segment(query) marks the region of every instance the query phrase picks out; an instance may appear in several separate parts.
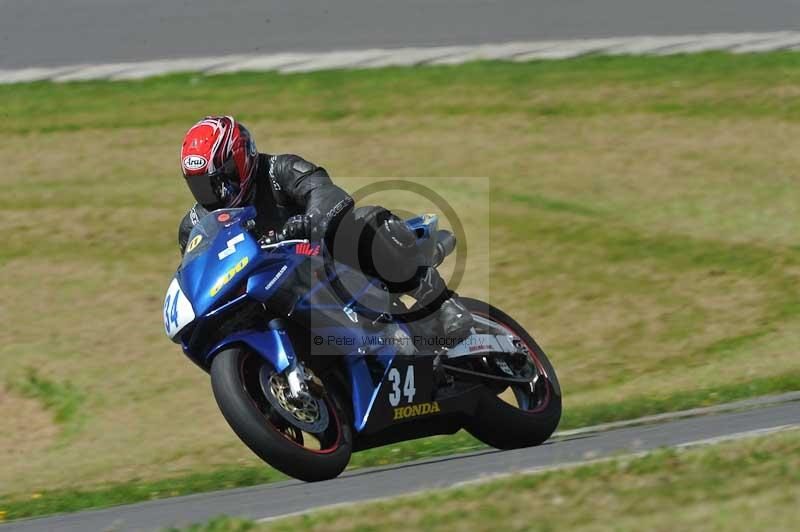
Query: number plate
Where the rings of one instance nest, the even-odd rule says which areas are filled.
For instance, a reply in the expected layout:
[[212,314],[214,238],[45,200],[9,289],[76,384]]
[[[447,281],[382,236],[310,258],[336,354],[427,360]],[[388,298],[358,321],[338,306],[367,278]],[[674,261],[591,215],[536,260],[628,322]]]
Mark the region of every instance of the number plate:
[[164,303],[164,319],[165,331],[168,337],[174,341],[177,334],[195,319],[195,314],[191,304],[183,293],[176,277],[170,285]]

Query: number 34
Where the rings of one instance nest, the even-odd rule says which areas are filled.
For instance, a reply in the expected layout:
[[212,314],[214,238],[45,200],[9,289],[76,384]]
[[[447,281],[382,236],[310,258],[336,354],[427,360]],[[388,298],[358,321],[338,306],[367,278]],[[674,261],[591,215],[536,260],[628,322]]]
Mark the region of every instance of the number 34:
[[[416,392],[414,384],[414,366],[408,366],[405,378],[404,383],[398,370],[394,367],[389,371],[388,378],[392,385],[392,389],[389,395],[389,403],[394,407],[399,405],[401,400],[401,396],[405,395],[407,404],[412,402]],[[401,384],[402,386],[402,395],[401,392]]]

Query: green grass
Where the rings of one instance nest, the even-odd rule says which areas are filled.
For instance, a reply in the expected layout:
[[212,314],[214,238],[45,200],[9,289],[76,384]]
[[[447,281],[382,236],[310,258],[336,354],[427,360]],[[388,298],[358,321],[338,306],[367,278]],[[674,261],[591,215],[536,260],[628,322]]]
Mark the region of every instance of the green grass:
[[[521,114],[527,117],[575,117],[644,113],[709,118],[778,116],[796,121],[800,116],[800,105],[796,98],[772,98],[776,80],[783,86],[795,84],[800,80],[793,51],[740,56],[719,53],[651,58],[589,56],[567,61],[518,64],[503,62],[477,62],[457,67],[399,68],[347,71],[326,71],[297,75],[258,73],[211,76],[181,74],[130,82],[78,82],[62,85],[40,82],[0,87],[7,129],[14,133],[37,133],[160,126],[191,123],[196,117],[198,108],[230,110],[249,120],[284,120],[286,116],[298,116],[311,121],[326,123],[351,118],[367,121],[392,116],[415,114],[484,117]],[[715,99],[685,97],[688,92],[709,87],[730,88],[730,94],[715,95]],[[640,95],[632,98],[609,97],[604,93],[618,88],[636,90]],[[250,105],[253,99],[269,101],[271,105]],[[474,92],[483,96],[477,102]]]
[[[156,481],[144,481],[136,480],[88,489],[45,490],[22,497],[18,495],[0,497],[0,510],[7,519],[17,519],[106,507],[204,492],[258,485],[288,479],[284,475],[268,467],[254,465],[184,475]],[[561,431],[593,424],[636,418],[642,412],[653,414],[701,406],[707,406],[770,393],[800,389],[800,378],[784,378],[754,382],[744,386],[705,390],[663,398],[640,397],[632,399],[624,403],[593,406],[567,412],[561,424]],[[487,447],[464,431],[452,436],[438,437],[400,443],[355,454],[348,469],[377,466],[480,450]]]
[[800,433],[793,432],[687,450],[660,450],[638,458],[627,457],[538,474],[520,475],[471,486],[441,490],[379,502],[358,504],[345,508],[312,512],[259,525],[245,520],[222,517],[185,529],[193,532],[296,531],[377,531],[404,528],[416,530],[609,530],[793,530],[797,522],[796,500],[800,493]]
[[[16,519],[105,507],[203,492],[257,485],[288,479],[285,475],[262,465],[249,465],[194,473],[155,481],[133,480],[85,489],[41,490],[33,493],[0,496],[0,511],[6,520]],[[450,438],[430,438],[420,442],[406,442],[389,447],[379,448],[354,455],[350,468],[357,468],[383,465],[468,451],[483,448],[482,444],[464,432]]]
[[513,193],[506,196],[512,201],[522,203],[533,209],[538,209],[546,211],[575,214],[588,217],[601,217],[603,213],[589,207],[567,201],[550,199],[539,195],[531,195],[525,194]]
[[45,408],[53,413],[54,422],[65,427],[61,435],[67,438],[79,431],[84,418],[81,414],[81,406],[87,397],[68,382],[60,383],[40,376],[35,368],[27,368],[24,379],[16,384],[12,384],[10,388],[16,388],[22,396],[39,400]]
[[41,491],[29,494],[25,497],[0,497],[0,510],[7,520],[76,511],[93,508],[99,508],[208,491],[255,485],[287,478],[276,471],[268,468],[260,468],[248,467],[193,474],[181,477],[148,482],[126,482],[88,490],[77,489],[69,490]]
[[[563,429],[799,388],[800,304],[795,296],[800,277],[798,167],[800,61],[790,52],[740,56],[717,54],[659,58],[587,57],[576,60],[519,64],[484,62],[461,66],[301,74],[177,75],[137,82],[0,85],[0,113],[6,129],[0,156],[11,163],[0,178],[7,200],[0,219],[6,231],[0,251],[0,375],[0,413],[7,429],[0,433],[0,510],[11,516],[33,515],[276,479],[236,438],[217,411],[206,377],[162,335],[162,296],[177,262],[176,227],[191,200],[178,172],[178,145],[189,124],[208,113],[234,113],[252,129],[262,151],[299,153],[326,167],[340,184],[352,191],[377,178],[410,178],[435,189],[448,199],[466,226],[470,256],[460,294],[489,299],[529,328],[557,367],[565,396]],[[355,455],[354,466],[382,464],[479,447],[471,437],[459,435],[396,445]],[[384,193],[368,200],[412,212],[431,208],[413,197]]]

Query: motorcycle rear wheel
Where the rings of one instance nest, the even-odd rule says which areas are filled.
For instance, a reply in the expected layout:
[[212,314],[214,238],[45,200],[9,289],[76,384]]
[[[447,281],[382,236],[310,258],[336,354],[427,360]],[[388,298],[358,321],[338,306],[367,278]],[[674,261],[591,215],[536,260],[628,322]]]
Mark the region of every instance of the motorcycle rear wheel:
[[[285,416],[278,415],[266,397],[259,383],[259,374],[263,365],[268,364],[262,357],[245,347],[224,350],[214,358],[211,369],[211,384],[216,401],[225,419],[240,439],[260,458],[278,470],[297,479],[310,482],[330,479],[339,475],[348,464],[352,450],[352,433],[339,407],[336,397],[329,390],[324,399],[329,415],[328,425],[323,433],[312,435],[306,434],[286,421]],[[309,440],[316,445],[309,446]]]
[[536,369],[538,377],[537,383],[526,390],[523,385],[508,386],[517,404],[512,404],[487,386],[474,415],[467,421],[465,428],[474,436],[490,446],[501,449],[512,449],[539,445],[548,439],[556,429],[560,420],[562,409],[561,389],[554,369],[544,352],[529,333],[507,314],[485,302],[470,298],[459,298],[476,317],[490,320],[522,341]]

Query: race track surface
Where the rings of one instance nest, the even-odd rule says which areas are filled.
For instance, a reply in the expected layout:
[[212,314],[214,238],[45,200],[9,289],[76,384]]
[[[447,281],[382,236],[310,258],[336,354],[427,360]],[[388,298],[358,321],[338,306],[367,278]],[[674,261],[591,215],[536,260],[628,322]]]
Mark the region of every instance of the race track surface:
[[301,51],[455,45],[517,41],[641,35],[670,35],[721,32],[764,32],[796,29],[800,24],[800,3],[796,0],[569,0],[370,0],[340,0],[329,4],[310,0],[199,0],[191,2],[180,0],[74,0],[70,2],[0,0],[0,69],[223,55]]
[[505,452],[490,450],[390,466],[351,471],[334,480],[312,484],[290,481],[254,487],[195,495],[101,510],[13,523],[0,527],[0,532],[14,531],[156,530],[169,526],[181,526],[206,521],[212,517],[223,514],[254,519],[261,519],[294,513],[333,504],[368,500],[445,487],[486,476],[551,467],[624,453],[639,452],[657,448],[688,445],[783,427],[800,425],[800,401],[762,408],[672,421],[656,425],[648,425],[579,435],[548,443],[539,447]]

